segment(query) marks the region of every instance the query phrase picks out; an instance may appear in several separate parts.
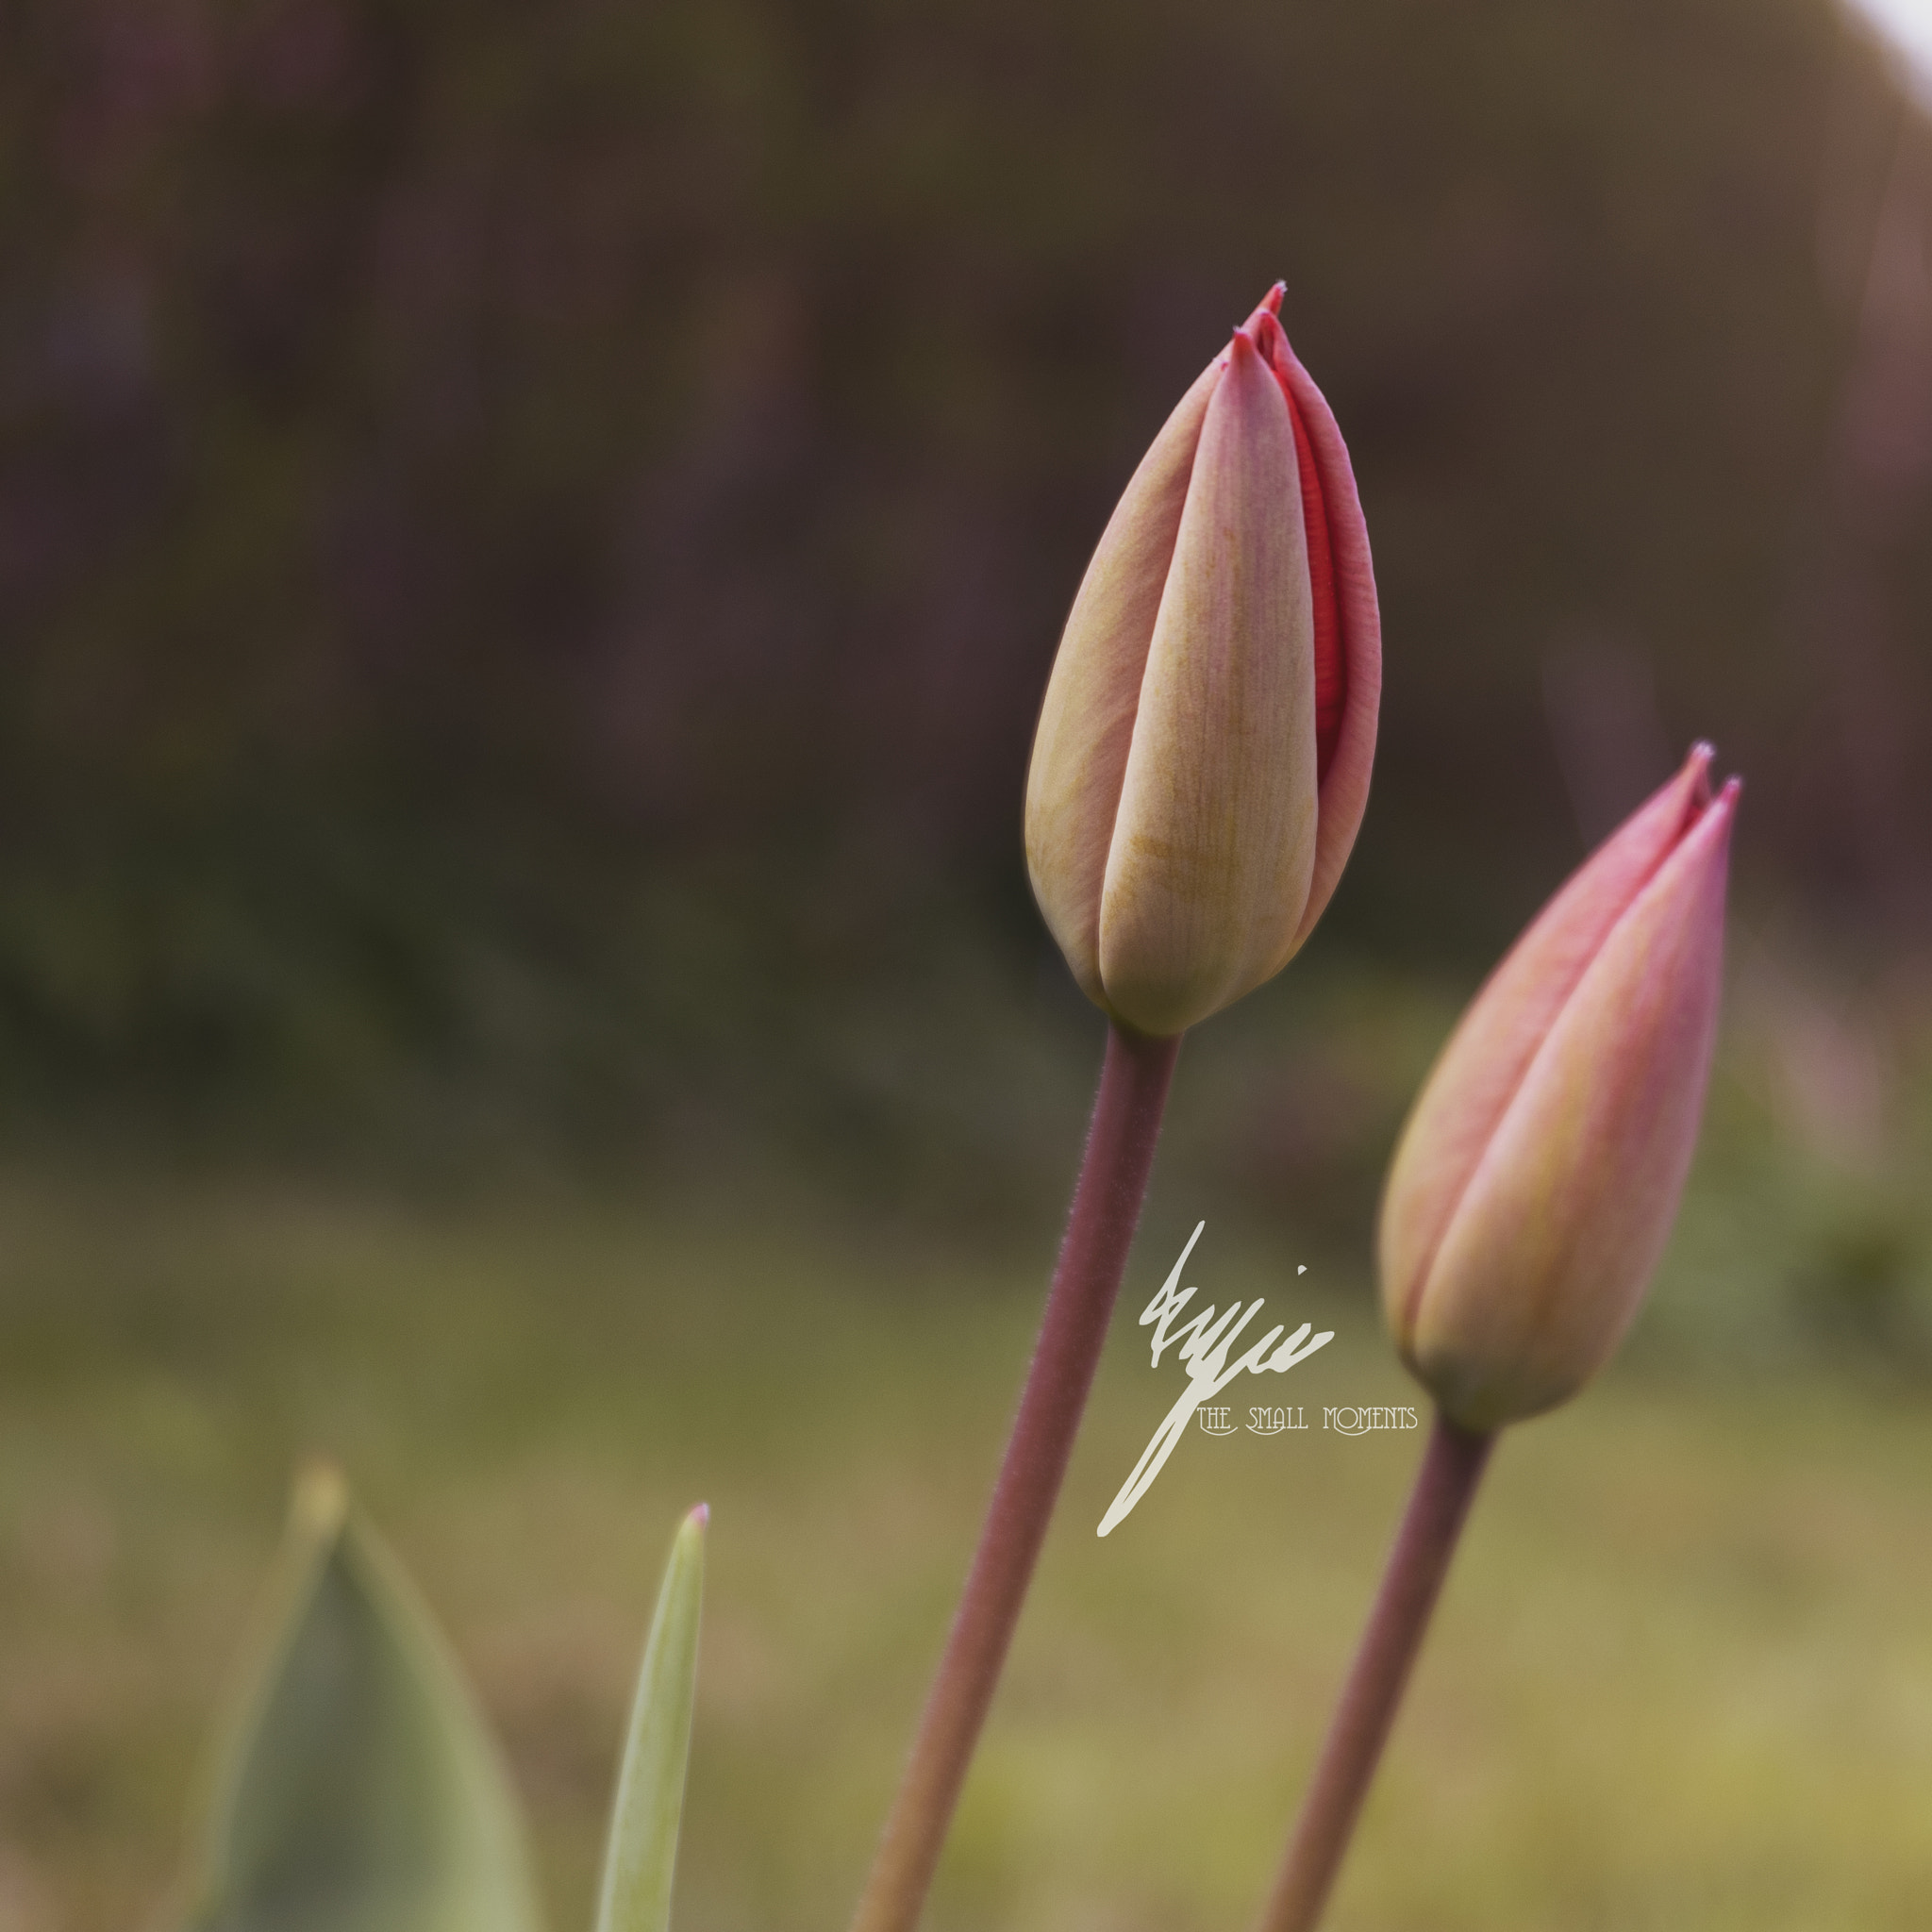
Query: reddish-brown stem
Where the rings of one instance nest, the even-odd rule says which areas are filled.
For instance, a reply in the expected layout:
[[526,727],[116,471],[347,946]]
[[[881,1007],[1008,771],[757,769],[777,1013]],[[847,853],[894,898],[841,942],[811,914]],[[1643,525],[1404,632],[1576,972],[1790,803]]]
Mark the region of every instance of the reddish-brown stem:
[[1364,1635],[1328,1730],[1287,1856],[1260,1924],[1260,1932],[1314,1932],[1347,1848],[1494,1439],[1463,1431],[1439,1413]]
[[1066,1470],[1140,1215],[1179,1040],[1150,1040],[1110,1028],[1093,1115],[1070,1217],[1027,1378],[974,1557],[939,1670],[855,1920],[852,1932],[914,1932],[998,1678]]

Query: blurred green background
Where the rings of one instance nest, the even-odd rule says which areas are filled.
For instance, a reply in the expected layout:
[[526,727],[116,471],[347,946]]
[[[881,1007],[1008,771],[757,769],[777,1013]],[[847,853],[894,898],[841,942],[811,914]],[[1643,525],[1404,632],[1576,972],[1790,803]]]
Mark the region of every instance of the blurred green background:
[[[683,1923],[833,1928],[850,1903],[969,1548],[1069,1186],[1101,1038],[1031,910],[1017,840],[1025,749],[1062,615],[1112,499],[1171,403],[1269,282],[1354,451],[1384,603],[1387,691],[1374,800],[1336,905],[1292,972],[1189,1042],[1127,1303],[1141,1303],[1201,1216],[1203,1290],[1302,1299],[1342,1335],[1295,1400],[1402,1399],[1367,1294],[1374,1191],[1402,1112],[1463,998],[1584,849],[1705,735],[1745,777],[1726,1034],[1693,1191],[1649,1313],[1606,1387],[1506,1445],[1336,1917],[1353,1927],[1918,1926],[1932,1882],[1922,1825],[1932,1779],[1932,1218],[1922,1179],[1932,1153],[1932,139],[1880,52],[1824,0],[1265,4],[611,0],[25,0],[0,19],[0,1927],[80,1932],[147,1922],[165,1891],[200,1736],[302,1452],[340,1455],[475,1671],[535,1814],[558,1927],[583,1923],[627,1684],[675,1511],[701,1493],[718,1509]],[[1407,1474],[1403,1440],[1191,1441],[1126,1528],[1101,1545],[1090,1527],[1172,1396],[1123,1326],[938,1902],[936,1924],[1105,1931],[1240,1922],[1263,1886]]]

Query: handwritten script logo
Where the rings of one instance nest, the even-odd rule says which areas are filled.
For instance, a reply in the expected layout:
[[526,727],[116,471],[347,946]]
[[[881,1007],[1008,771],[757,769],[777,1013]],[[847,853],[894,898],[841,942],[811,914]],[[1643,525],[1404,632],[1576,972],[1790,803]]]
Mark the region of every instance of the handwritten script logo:
[[[1285,1373],[1334,1339],[1333,1330],[1311,1336],[1312,1324],[1306,1323],[1284,1341],[1285,1324],[1277,1324],[1232,1362],[1228,1358],[1232,1345],[1265,1304],[1257,1298],[1243,1310],[1238,1301],[1221,1314],[1209,1304],[1171,1333],[1170,1325],[1198,1291],[1194,1287],[1179,1288],[1180,1275],[1206,1225],[1198,1223],[1169,1276],[1140,1317],[1140,1326],[1155,1325],[1151,1359],[1157,1368],[1165,1350],[1179,1341],[1176,1359],[1187,1367],[1188,1388],[1167,1415],[1099,1524],[1097,1534],[1104,1538],[1129,1514],[1171,1456],[1195,1410],[1244,1373]],[[1224,1408],[1213,1419],[1209,1433],[1234,1433]]]

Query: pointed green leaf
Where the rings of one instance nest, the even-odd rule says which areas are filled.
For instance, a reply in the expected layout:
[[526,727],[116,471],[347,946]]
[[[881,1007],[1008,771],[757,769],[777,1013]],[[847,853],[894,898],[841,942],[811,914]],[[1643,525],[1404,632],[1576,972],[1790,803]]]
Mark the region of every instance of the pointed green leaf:
[[645,1649],[606,1852],[596,1932],[666,1932],[688,1761],[697,1660],[707,1509],[701,1504],[687,1516],[675,1540]]
[[261,1660],[224,1743],[203,1843],[191,1876],[185,1932],[538,1932],[541,1924],[518,1812],[499,1758],[456,1663],[399,1566],[353,1510],[340,1475],[318,1468],[299,1480]]

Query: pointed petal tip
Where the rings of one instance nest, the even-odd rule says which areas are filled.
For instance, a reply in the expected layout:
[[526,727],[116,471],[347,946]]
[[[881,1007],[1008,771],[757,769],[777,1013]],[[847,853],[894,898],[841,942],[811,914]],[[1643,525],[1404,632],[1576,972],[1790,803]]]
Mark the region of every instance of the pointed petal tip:
[[1716,753],[1713,745],[1707,741],[1700,740],[1694,743],[1688,754],[1681,775],[1689,782],[1689,808],[1686,819],[1687,826],[1708,807],[1711,799],[1710,766]]
[[1690,807],[1683,829],[1683,835],[1713,814],[1719,814],[1727,819],[1734,814],[1742,787],[1741,775],[1732,774],[1718,788],[1712,788],[1711,769],[1716,756],[1715,747],[1707,741],[1699,740],[1691,748],[1687,759],[1686,771],[1691,777]]
[[291,1502],[291,1517],[305,1534],[320,1541],[338,1534],[349,1511],[349,1492],[346,1479],[339,1466],[324,1457],[311,1457],[297,1471]]
[[708,1504],[701,1502],[692,1507],[687,1514],[686,1522],[702,1531],[708,1528],[710,1515]]
[[1243,326],[1242,333],[1248,335],[1265,360],[1274,367],[1278,375],[1284,374],[1289,355],[1288,340],[1275,313],[1264,306]]
[[1285,292],[1285,282],[1277,281],[1271,288],[1242,325],[1242,330],[1252,330],[1265,319],[1278,319],[1279,308]]
[[1740,776],[1730,776],[1710,799],[1689,816],[1679,836],[1678,850],[1694,844],[1704,857],[1700,862],[1722,868],[1725,865],[1742,784]]
[[1272,367],[1265,331],[1274,328],[1278,334],[1278,326],[1270,316],[1259,315],[1233,332],[1228,348],[1219,360],[1228,378],[1238,378],[1257,365],[1265,370]]

